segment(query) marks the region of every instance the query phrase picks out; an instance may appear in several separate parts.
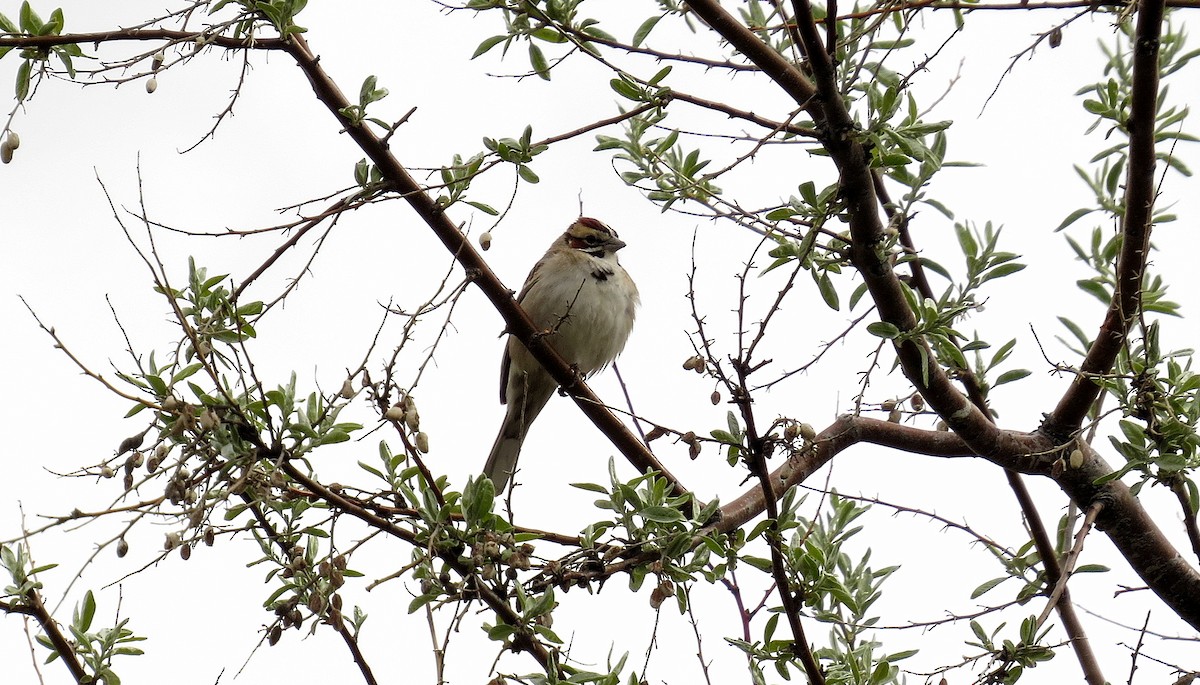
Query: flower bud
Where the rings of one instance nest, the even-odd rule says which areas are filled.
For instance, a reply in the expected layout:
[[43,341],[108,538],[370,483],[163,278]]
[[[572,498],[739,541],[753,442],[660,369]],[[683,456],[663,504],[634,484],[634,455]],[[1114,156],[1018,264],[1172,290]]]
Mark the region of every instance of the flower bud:
[[898,406],[894,406],[889,412],[888,421],[894,423],[900,423],[902,416],[902,412]]
[[805,441],[810,442],[814,440],[816,436],[816,431],[809,423],[801,423],[799,426],[799,431],[801,436]]
[[10,148],[14,151],[20,147],[20,139],[18,134],[14,131],[9,130],[7,137],[7,141]]
[[479,236],[478,241],[480,246],[482,250],[486,251],[490,249],[492,241],[492,235],[490,231],[486,231]]
[[662,605],[666,598],[665,594],[660,586],[655,588],[651,593],[650,604],[652,608],[657,609]]
[[324,598],[317,592],[311,593],[307,602],[307,608],[314,614],[321,614],[325,607]]
[[394,421],[399,421],[404,419],[405,413],[404,409],[400,405],[395,405],[386,410],[384,417],[389,420]]
[[714,390],[710,396],[710,400],[713,405],[718,405],[721,399],[721,395],[719,391]]
[[0,162],[7,164],[11,162],[13,157],[13,149],[7,139],[0,144]]
[[1074,449],[1069,456],[1069,461],[1071,468],[1080,468],[1084,462],[1084,453],[1079,449]]
[[118,541],[116,548],[116,553],[119,558],[123,558],[128,553],[129,549],[129,545],[127,541],[122,537]]
[[420,432],[416,434],[415,445],[418,451],[422,453],[429,453],[429,438],[425,432]]
[[910,403],[914,411],[921,411],[924,409],[925,403],[923,396],[918,393],[911,398]]
[[338,395],[344,399],[351,399],[354,395],[354,390],[350,379],[348,377],[343,383],[342,387]]
[[206,408],[201,414],[199,418],[199,425],[204,430],[209,430],[213,428],[217,425],[218,421],[216,414],[211,409]]
[[147,93],[151,94],[155,92],[157,88],[157,81],[156,77],[151,77],[146,81],[145,88]]
[[165,53],[161,50],[153,54],[151,69],[156,72],[160,69],[162,65],[165,60]]

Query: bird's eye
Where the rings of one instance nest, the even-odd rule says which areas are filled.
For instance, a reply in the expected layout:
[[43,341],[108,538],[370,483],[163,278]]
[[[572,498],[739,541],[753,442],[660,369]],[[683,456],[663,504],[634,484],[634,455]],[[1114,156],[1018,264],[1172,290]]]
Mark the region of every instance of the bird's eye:
[[600,237],[594,234],[590,234],[584,239],[590,245],[595,245],[602,241],[601,240]]

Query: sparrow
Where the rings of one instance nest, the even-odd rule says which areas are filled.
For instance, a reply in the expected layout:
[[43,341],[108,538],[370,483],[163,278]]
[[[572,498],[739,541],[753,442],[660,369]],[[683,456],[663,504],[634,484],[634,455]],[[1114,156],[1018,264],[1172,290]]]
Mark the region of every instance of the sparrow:
[[[517,299],[536,327],[546,333],[549,344],[584,378],[602,370],[622,352],[631,331],[640,300],[636,285],[618,261],[617,252],[626,246],[613,229],[597,219],[580,216],[555,241],[531,270]],[[515,469],[522,445],[530,426],[558,387],[557,383],[516,337],[509,336],[501,362],[500,402],[507,405],[506,415],[483,470],[498,491],[503,490]]]

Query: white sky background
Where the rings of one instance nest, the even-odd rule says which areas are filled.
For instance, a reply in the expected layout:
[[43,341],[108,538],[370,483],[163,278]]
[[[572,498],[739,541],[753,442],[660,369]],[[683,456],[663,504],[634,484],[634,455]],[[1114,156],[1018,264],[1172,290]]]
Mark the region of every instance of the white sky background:
[[[0,316],[6,322],[0,406],[8,426],[0,485],[0,539],[15,537],[22,525],[39,526],[38,515],[107,508],[121,484],[53,476],[100,461],[145,423],[119,420],[129,406],[80,374],[37,327],[16,295],[20,293],[88,366],[106,375],[128,363],[124,340],[105,302],[108,297],[138,352],[166,352],[174,331],[144,267],[117,227],[96,177],[101,178],[119,207],[137,208],[139,164],[148,213],[162,224],[203,231],[279,224],[275,210],[351,185],[353,164],[361,157],[285,54],[258,54],[232,118],[195,151],[179,156],[205,132],[236,82],[239,58],[213,51],[161,75],[153,96],[137,81],[119,87],[46,82],[13,124],[23,140],[13,163],[0,169]],[[1072,168],[1105,146],[1073,92],[1100,77],[1095,36],[1109,33],[1108,18],[1083,19],[1066,30],[1062,47],[1021,61],[983,114],[979,110],[1012,56],[1060,19],[1051,14],[995,13],[969,17],[968,27],[915,83],[923,106],[939,96],[961,65],[962,78],[928,120],[953,119],[948,159],[986,162],[985,168],[945,170],[931,191],[964,219],[1005,225],[1002,248],[1021,253],[1030,269],[990,286],[987,310],[961,327],[995,343],[1020,340],[1013,364],[1035,370],[1027,381],[994,393],[1003,426],[1031,431],[1069,381],[1049,376],[1029,330],[1032,325],[1054,360],[1070,358],[1057,342],[1059,312],[1092,331],[1103,308],[1073,285],[1087,274],[1052,229],[1072,210],[1090,201]],[[503,63],[498,52],[467,62],[479,40],[501,31],[499,16],[444,15],[431,3],[314,3],[299,20],[323,65],[349,95],[371,73],[392,93],[371,112],[387,120],[418,110],[392,141],[398,158],[411,167],[436,167],[481,149],[480,137],[517,137],[528,122],[538,140],[617,113],[604,71],[580,56],[555,71],[554,80],[494,78],[526,71],[523,44]],[[728,346],[739,273],[756,237],[656,208],[615,179],[607,152],[592,154],[593,133],[553,148],[533,162],[542,184],[522,187],[487,256],[506,283],[517,289],[531,264],[579,211],[606,220],[630,244],[620,257],[642,290],[643,310],[620,365],[638,410],[661,424],[702,434],[724,426],[725,405],[710,405],[711,382],[679,368],[691,353],[685,279],[695,232],[704,312],[715,335]],[[260,377],[282,383],[294,369],[303,391],[335,389],[363,356],[388,301],[409,309],[423,302],[451,259],[404,203],[390,202],[343,218],[288,304],[262,320],[253,352]],[[111,619],[118,598],[148,654],[115,664],[129,684],[169,677],[179,683],[231,682],[270,616],[257,607],[270,591],[262,567],[242,568],[253,552],[225,540],[183,562],[175,557],[99,594],[98,626]],[[431,462],[459,487],[480,468],[503,412],[497,402],[500,317],[471,289],[416,394],[432,445]],[[1019,513],[998,469],[981,462],[936,460],[860,447],[836,458],[830,483],[840,490],[939,512],[1005,544],[1021,544]],[[974,611],[971,588],[1003,571],[964,535],[879,508],[855,549],[872,548],[874,567],[902,564],[877,610],[886,626]],[[592,426],[565,400],[555,400],[527,441],[516,504],[519,523],[572,534],[599,516],[568,482],[604,482],[608,452]],[[654,622],[646,588],[629,603],[617,577],[599,598],[568,594],[554,627],[600,670],[609,647],[640,665]],[[346,599],[369,609],[362,645],[381,682],[432,682],[429,636],[423,618],[403,616],[410,595],[395,581],[367,595],[351,582]],[[830,362],[759,397],[759,416],[794,415],[820,428],[849,407],[870,341],[860,340],[831,354]],[[240,682],[324,682],[357,677],[344,646],[327,630],[303,642],[295,631],[251,660]],[[1092,533],[1082,563],[1107,563],[1113,573],[1076,579],[1071,589],[1083,607],[1124,612],[1112,617],[1139,626],[1151,609],[1151,627],[1168,634],[1191,634],[1144,591],[1111,601],[1118,584],[1141,585],[1100,533]],[[173,279],[184,281],[187,258],[239,280],[265,259],[281,239],[182,238],[159,230],[154,236]],[[828,310],[802,274],[769,351],[781,369],[802,364],[851,317]],[[831,183],[830,163],[779,147],[766,149],[752,169],[717,183],[749,207],[788,195],[806,178]],[[676,69],[667,85],[778,119],[788,108],[782,98],[745,78]],[[34,540],[36,559],[63,564],[42,577],[52,606],[95,543],[116,534],[115,521]],[[1197,289],[1194,225],[1183,220],[1158,229],[1154,262],[1190,315]],[[647,674],[650,682],[700,682],[690,625],[667,606]],[[706,656],[733,683],[744,678],[740,656],[720,639],[740,632],[727,592],[697,587]],[[883,652],[923,649],[902,665],[920,672],[970,653],[966,624],[933,632],[882,631]],[[694,491],[728,500],[744,488],[713,449],[689,463],[684,447],[660,441],[655,451]],[[105,587],[152,558],[170,527],[133,534],[128,558],[104,550],[56,614],[64,622],[84,589]],[[162,10],[159,2],[92,3],[65,1],[68,32],[133,24]],[[468,618],[447,655],[453,682],[481,682],[494,649],[478,643],[475,625],[486,616]],[[1084,615],[1110,681],[1128,678],[1129,650],[1137,636]],[[927,208],[914,223],[915,240],[933,258],[961,274],[951,223]],[[13,683],[36,682],[19,617],[0,620],[0,660]],[[355,460],[374,461],[379,434],[321,455],[316,468],[328,480],[360,479]],[[372,581],[408,562],[402,545],[378,545],[352,562]],[[304,250],[276,265],[249,295],[269,300],[308,258]],[[1164,193],[1182,217],[1196,216],[1195,181],[1170,175]],[[1065,651],[1021,682],[1078,681],[1074,657]],[[476,183],[472,198],[503,207],[512,174],[498,169]],[[1145,496],[1184,553],[1178,512],[1161,488]],[[663,22],[649,43],[660,50],[708,46]],[[1191,347],[1196,341],[1196,320],[1164,322],[1164,347]],[[400,358],[410,378],[437,329],[432,317]],[[608,32],[627,39],[652,3],[631,3],[628,21],[601,16]],[[1030,480],[1050,527],[1066,502],[1049,484]],[[783,277],[782,270],[755,282],[751,309],[760,316]],[[1153,642],[1148,654],[1200,670],[1188,648]],[[389,321],[370,365],[373,375],[399,340],[400,321]],[[1175,77],[1174,101],[1198,104],[1194,66]],[[906,387],[877,373],[868,399],[881,402]],[[719,120],[680,108],[670,125],[698,128]],[[1169,671],[1142,659],[1136,682],[1168,682]],[[600,397],[621,404],[611,371],[592,382]],[[530,659],[509,655],[501,664],[504,672],[532,671]],[[936,47],[938,40],[891,63],[901,71]],[[0,89],[12,83],[17,59],[0,60]],[[47,683],[70,682],[60,663],[42,668]],[[702,142],[718,166],[728,160],[724,142]],[[1042,608],[1037,601],[1009,616],[1011,639],[1021,618]],[[462,209],[453,215],[479,232],[490,224]],[[100,50],[107,59],[153,47],[125,45]],[[1010,583],[982,599],[996,602],[1016,591]],[[15,18],[20,3],[1,0],[0,12]],[[809,622],[810,639],[823,644],[825,629]],[[943,36],[949,15],[929,19]],[[648,77],[652,63],[624,63]],[[844,304],[856,283],[839,283]],[[352,418],[372,425],[368,407]],[[1195,151],[1179,151],[1196,168]]]

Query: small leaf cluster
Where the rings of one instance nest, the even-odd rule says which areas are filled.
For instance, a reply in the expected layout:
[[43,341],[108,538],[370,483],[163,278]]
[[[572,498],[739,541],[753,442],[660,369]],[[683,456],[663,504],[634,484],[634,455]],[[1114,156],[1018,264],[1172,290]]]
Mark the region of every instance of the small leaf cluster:
[[[898,74],[880,65],[875,65],[873,71],[875,78],[862,81],[859,86],[865,90],[867,106],[867,127],[863,134],[864,144],[872,154],[872,166],[886,170],[902,168],[914,162],[920,164],[920,171],[905,185],[911,185],[917,178],[926,183],[942,167],[946,148],[945,130],[951,126],[952,121],[925,122],[921,121],[917,103],[911,93],[904,94],[902,90],[905,86]],[[905,104],[904,115],[900,122],[891,123]],[[935,136],[931,143],[926,142],[927,136]]]
[[[245,11],[266,19],[275,29],[281,38],[286,38],[290,35],[304,33],[307,29],[295,23],[295,18],[307,6],[307,0],[236,0]],[[252,35],[258,20],[249,18],[238,23],[236,35]],[[209,14],[215,13],[235,0],[218,0],[210,9]]]
[[[390,92],[385,88],[378,87],[376,75],[371,75],[365,78],[360,88],[358,103],[340,109],[339,113],[346,117],[350,126],[356,127],[361,126],[365,120],[375,124],[387,132],[391,130],[391,125],[380,119],[367,116],[367,110],[370,105],[387,97]],[[363,185],[362,180],[359,185]]]
[[[1085,87],[1077,91],[1076,95],[1090,95],[1083,102],[1083,107],[1098,118],[1089,128],[1089,133],[1107,122],[1106,139],[1116,132],[1128,137],[1133,93],[1132,44],[1136,39],[1133,23],[1127,22],[1120,25],[1121,34],[1113,47],[1100,41],[1100,47],[1108,60],[1104,70],[1109,76],[1106,80]],[[1186,66],[1190,60],[1200,54],[1200,50],[1195,49],[1185,52],[1187,33],[1167,23],[1159,43],[1159,79],[1162,80]],[[1155,142],[1178,141],[1196,142],[1198,138],[1175,129],[1188,115],[1187,108],[1165,107],[1169,86],[1163,86],[1158,96],[1158,111],[1155,118]],[[1190,170],[1168,151],[1160,151],[1157,157],[1184,175],[1191,176]],[[1115,155],[1121,163],[1125,158],[1125,143],[1101,151],[1090,161],[1095,162]]]
[[[946,120],[930,122],[923,121],[917,101],[909,90],[909,79],[886,66],[886,62],[914,43],[913,39],[902,36],[907,32],[906,19],[899,13],[894,13],[892,28],[897,35],[893,39],[883,36],[888,24],[864,16],[836,22],[838,39],[835,56],[840,89],[855,108],[855,116],[862,130],[858,135],[871,156],[871,165],[907,189],[898,206],[902,214],[909,215],[918,201],[929,205],[953,219],[951,211],[937,200],[928,197],[924,189],[942,168],[950,166],[973,166],[967,163],[946,161],[947,138],[945,132],[954,122]],[[915,170],[908,169],[914,162],[918,165]]]
[[[89,590],[85,594],[82,604],[76,606],[69,629],[74,643],[74,651],[89,671],[90,682],[102,682],[108,685],[120,685],[121,679],[112,669],[112,659],[117,656],[134,656],[144,654],[143,650],[128,645],[147,639],[136,635],[126,627],[130,619],[123,619],[111,628],[103,628],[93,632],[91,628],[96,610],[94,594]],[[43,634],[37,636],[38,642],[52,651],[45,663],[49,663],[57,659],[60,655],[48,637]]]
[[[1023,605],[1034,597],[1048,595],[1052,590],[1033,540],[1027,540],[1018,550],[1013,551],[989,544],[987,548],[1000,563],[1006,575],[990,579],[977,586],[971,593],[971,600],[979,598],[1009,580],[1017,580],[1020,584],[1014,598],[1017,603]],[[1073,543],[1073,527],[1079,516],[1068,513],[1060,517],[1055,543],[1057,556],[1064,557]],[[1072,574],[1108,572],[1108,567],[1098,564],[1083,564],[1074,568]]]
[[969,625],[978,641],[970,641],[966,644],[984,649],[992,655],[994,665],[980,682],[1001,685],[1010,685],[1018,681],[1025,671],[1053,658],[1056,651],[1042,644],[1050,628],[1039,629],[1037,617],[1031,616],[1023,620],[1019,632],[1019,642],[1005,639],[997,645],[997,636],[1006,624],[1002,623],[989,634],[978,621],[972,620]]
[[[1105,232],[1098,227],[1092,230],[1090,242],[1086,248],[1069,235],[1065,238],[1079,261],[1084,262],[1096,273],[1090,278],[1077,280],[1076,284],[1079,289],[1095,298],[1106,306],[1110,305],[1117,282],[1117,258],[1120,252],[1122,240],[1120,234],[1114,234],[1105,239]],[[1143,311],[1175,316],[1179,316],[1179,304],[1166,299],[1167,288],[1161,276],[1147,272],[1144,278],[1140,300],[1140,304]]]
[[533,73],[545,80],[550,80],[553,66],[547,58],[539,43],[559,45],[570,43],[597,56],[600,52],[589,38],[615,42],[614,37],[599,28],[597,19],[579,17],[578,10],[583,0],[468,0],[466,7],[477,11],[499,10],[503,13],[506,27],[505,33],[489,37],[480,43],[472,55],[473,59],[485,54],[498,45],[503,44],[502,52],[505,56],[514,42],[528,41],[528,56]]
[[[1063,220],[1056,230],[1061,230],[1090,213],[1099,211],[1119,219],[1124,216],[1122,183],[1128,158],[1129,123],[1133,92],[1132,56],[1135,38],[1133,26],[1127,22],[1120,25],[1121,33],[1112,47],[1101,41],[1100,46],[1108,60],[1104,70],[1108,78],[1080,89],[1075,95],[1085,96],[1082,107],[1098,117],[1088,129],[1088,133],[1107,123],[1106,140],[1116,133],[1125,139],[1099,152],[1090,160],[1091,164],[1103,163],[1090,173],[1080,166],[1074,167],[1077,173],[1093,192],[1096,198],[1096,206],[1076,209]],[[1191,171],[1176,153],[1175,142],[1198,142],[1197,137],[1181,129],[1190,111],[1186,107],[1168,106],[1169,83],[1161,87],[1157,98],[1154,131],[1156,158],[1185,177],[1191,177]],[[1185,66],[1200,53],[1200,49],[1186,50],[1186,32],[1167,23],[1159,44],[1159,77],[1160,83]],[[1176,219],[1171,213],[1161,213],[1152,219],[1152,223],[1164,223]]]
[[[543,640],[551,645],[562,645],[562,639],[551,629],[553,609],[557,606],[553,585],[539,582],[535,588],[519,582],[520,573],[532,569],[536,534],[514,530],[508,522],[494,513],[495,497],[494,485],[489,478],[469,479],[461,494],[449,490],[444,476],[430,485],[418,468],[412,467],[390,477],[397,484],[396,493],[411,512],[409,523],[414,535],[410,566],[411,577],[420,583],[420,593],[409,603],[408,611],[474,598],[485,585],[501,597],[512,597],[517,620],[483,625],[488,637],[509,647],[520,641]],[[381,445],[380,454],[388,471],[395,473],[398,460]],[[384,478],[383,473],[363,464],[365,469]]]
[[[777,27],[795,20],[781,12],[781,6],[776,3],[764,3],[759,0],[750,0],[737,8],[743,23],[763,42],[781,54],[788,55],[792,52],[794,44],[790,32],[778,30]],[[813,7],[814,14],[822,13],[823,8]]]
[[519,178],[534,185],[541,180],[536,173],[528,165],[535,156],[547,150],[549,146],[542,144],[533,144],[532,139],[532,126],[526,126],[519,139],[509,138],[494,139],[486,137],[482,140],[484,145],[490,152],[495,154],[503,161],[515,165]]
[[[84,56],[82,51],[76,43],[60,45],[24,48],[20,53],[20,57],[24,60],[17,69],[15,92],[17,101],[25,101],[33,91],[35,83],[35,77],[39,78],[43,74],[51,54],[58,58],[71,78],[75,77],[73,58]],[[64,15],[61,8],[55,9],[48,20],[42,20],[27,0],[20,7],[17,24],[0,12],[0,32],[15,35],[38,36],[53,36],[60,35],[64,27]],[[14,48],[0,46],[0,59]]]
[[[491,216],[500,215],[497,210],[486,203],[465,199],[465,195],[475,177],[479,172],[485,158],[483,154],[477,154],[464,161],[460,155],[454,154],[451,166],[442,167],[440,174],[445,192],[438,196],[436,201],[439,206],[445,208],[461,201]],[[496,141],[498,149],[501,141]]]
[[1112,445],[1126,459],[1126,464],[1101,480],[1119,478],[1132,471],[1141,473],[1141,480],[1133,486],[1137,492],[1147,481],[1171,485],[1178,483],[1184,486],[1193,516],[1200,508],[1200,492],[1189,474],[1200,466],[1200,436],[1196,433],[1200,418],[1200,377],[1192,369],[1193,349],[1164,353],[1159,346],[1159,326],[1153,322],[1147,327],[1145,336],[1132,342],[1132,347],[1119,355],[1118,366],[1124,373],[1102,380],[1104,388],[1120,402],[1125,418],[1119,421],[1120,436],[1108,436]]
[[[899,343],[921,337],[928,341],[939,363],[952,370],[967,370],[972,368],[964,352],[986,349],[990,343],[977,339],[963,346],[959,341],[967,339],[953,327],[969,313],[980,307],[976,292],[989,281],[1005,277],[1024,269],[1025,265],[1017,262],[1019,255],[997,249],[1001,231],[988,222],[981,230],[970,224],[956,224],[956,235],[966,263],[966,278],[964,282],[950,284],[937,299],[922,298],[908,285],[902,283],[904,293],[910,307],[919,320],[917,326],[905,332],[889,322],[879,321],[868,325],[868,332]],[[1028,375],[1028,371],[1017,370],[1004,374],[994,385],[1006,383]],[[922,265],[949,279],[949,273],[934,261],[922,257]],[[927,383],[931,359],[922,347],[922,383]],[[998,354],[984,370],[990,370],[1004,359]],[[979,378],[980,382],[986,386],[986,378]],[[907,255],[899,261],[915,258]]]
[[711,437],[727,447],[726,454],[727,463],[733,467],[743,456],[749,454],[745,445],[745,431],[741,426],[736,414],[732,411],[727,411],[727,430],[715,429],[710,432]]
[[664,212],[678,202],[691,200],[706,204],[723,191],[701,172],[712,160],[701,158],[702,151],[698,148],[689,150],[678,144],[679,130],[673,130],[664,137],[649,138],[647,134],[666,118],[665,110],[657,109],[629,119],[624,126],[625,136],[620,138],[598,134],[596,150],[620,150],[614,158],[629,163],[634,169],[620,174],[622,180],[628,185],[639,188],[652,201],[660,204]]
[[641,588],[648,575],[659,577],[658,597],[651,597],[654,607],[666,597],[674,596],[681,612],[687,609],[687,596],[685,592],[675,592],[673,583],[687,583],[707,568],[712,553],[725,554],[724,546],[718,539],[698,538],[698,531],[711,521],[719,506],[718,500],[711,501],[689,515],[685,513],[686,508],[695,505],[693,495],[671,495],[669,482],[651,472],[624,483],[617,478],[614,464],[610,461],[609,469],[610,487],[589,483],[575,483],[573,487],[603,495],[594,502],[597,508],[613,512],[614,517],[589,524],[582,532],[581,543],[584,548],[594,548],[603,543],[614,549],[622,549],[624,554],[639,553],[655,559],[653,563],[636,565],[630,569],[630,587],[634,590]]
[[659,106],[665,106],[670,98],[670,89],[662,84],[663,80],[670,74],[673,68],[669,65],[662,68],[649,79],[643,82],[627,72],[618,72],[617,77],[610,80],[610,88],[616,93],[622,97],[632,101]]
[[[778,244],[768,252],[773,261],[759,275],[763,275],[783,265],[799,260],[799,267],[809,271],[824,302],[833,310],[840,310],[841,299],[830,274],[841,274],[843,265],[849,264],[849,233],[841,234],[822,243],[818,241],[822,228],[829,219],[840,211],[843,205],[840,198],[838,184],[830,185],[818,192],[812,180],[798,185],[798,195],[791,195],[786,204],[767,213],[765,217],[770,222],[795,222],[810,227],[798,241],[780,231],[769,236]],[[864,288],[851,302],[851,308],[865,292]]]
[[24,544],[19,543],[12,547],[5,545],[0,545],[0,565],[8,574],[13,584],[4,586],[3,597],[18,606],[25,605],[37,590],[43,587],[41,582],[35,579],[36,574],[55,568],[58,564],[49,564],[37,567],[32,567],[32,561],[27,548]]
[[[607,671],[603,672],[590,671],[559,663],[556,654],[551,654],[555,659],[555,664],[544,673],[540,672],[521,675],[519,681],[523,683],[527,682],[534,685],[620,685],[622,673],[628,659],[627,651],[614,664],[610,655],[606,662]],[[645,685],[646,681],[638,677],[637,672],[630,672],[625,681],[625,685]],[[563,679],[560,674],[560,670],[569,677]]]
[[[779,542],[785,569],[789,579],[788,591],[796,594],[814,619],[831,624],[829,644],[814,651],[829,683],[867,683],[878,684],[899,682],[899,669],[894,663],[916,653],[912,650],[881,656],[875,653],[880,644],[865,635],[879,620],[869,612],[881,595],[882,584],[898,567],[875,569],[869,565],[871,554],[869,549],[856,561],[844,550],[848,542],[863,529],[854,522],[869,508],[834,494],[829,495],[826,514],[809,521],[798,513],[803,500],[792,487],[780,501],[778,519],[760,521],[746,536],[747,542],[773,535]],[[762,641],[748,642],[738,639],[726,639],[751,657],[755,682],[766,682],[761,668],[770,663],[783,678],[791,680],[791,670],[799,669],[791,636],[776,636],[784,608],[774,606],[764,628]],[[740,560],[766,573],[771,572],[772,560],[744,554]]]

